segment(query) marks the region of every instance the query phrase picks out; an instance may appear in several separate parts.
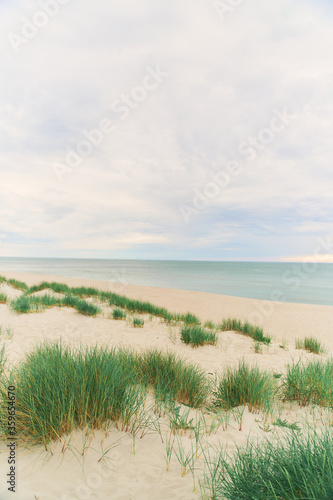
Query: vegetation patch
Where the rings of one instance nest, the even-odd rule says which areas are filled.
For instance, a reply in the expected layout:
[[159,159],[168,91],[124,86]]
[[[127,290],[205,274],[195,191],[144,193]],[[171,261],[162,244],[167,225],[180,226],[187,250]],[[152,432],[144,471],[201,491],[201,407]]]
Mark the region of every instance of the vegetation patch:
[[23,282],[15,280],[16,279],[10,279],[5,281],[13,288],[24,292],[28,290],[28,286]]
[[126,318],[126,314],[123,310],[119,309],[114,309],[112,313],[112,316],[114,320],[125,320]]
[[306,350],[315,354],[320,354],[324,353],[324,348],[321,343],[321,342],[316,339],[313,337],[306,337],[303,339],[298,339],[295,341],[295,345],[296,349],[302,349]]
[[11,301],[11,306],[13,310],[20,314],[24,314],[29,312],[31,311],[31,307],[29,299],[27,296],[23,295]]
[[21,314],[25,313],[42,311],[48,308],[56,306],[60,307],[65,306],[75,308],[79,313],[90,316],[96,316],[101,310],[96,306],[78,298],[79,297],[68,294],[63,298],[59,299],[46,294],[44,295],[37,296],[31,295],[23,295],[11,301],[11,305],[12,309]]
[[264,335],[263,329],[257,326],[251,324],[247,322],[243,323],[239,320],[231,318],[222,321],[218,328],[222,331],[234,331],[250,337],[259,342],[265,343],[265,344],[269,345],[272,340],[270,336]]
[[134,328],[143,328],[144,324],[144,320],[140,318],[133,318],[133,324]]
[[8,299],[6,295],[1,293],[0,294],[0,304],[6,304]]
[[122,421],[126,427],[135,416],[145,400],[147,389],[153,388],[159,401],[173,401],[199,407],[205,402],[210,390],[204,372],[172,354],[164,354],[155,350],[137,354],[130,351],[102,348],[87,348],[79,351],[59,344],[42,344],[26,357],[24,362],[12,370],[11,374],[0,382],[0,430],[6,435],[8,425],[6,410],[7,386],[12,385],[17,387],[17,406],[16,404],[18,438],[47,445],[50,441],[79,428],[87,427],[94,429],[106,428],[112,422]]
[[201,322],[200,321],[198,317],[190,313],[186,313],[188,314],[182,316],[181,318],[187,326],[188,325],[200,325]]
[[204,325],[204,327],[209,329],[214,330],[217,328],[215,324],[213,323],[215,322],[210,321],[206,321]]
[[79,313],[88,316],[92,316],[94,317],[101,312],[100,308],[93,304],[89,303],[84,300],[78,300],[78,301],[75,307]]
[[217,344],[218,337],[216,333],[208,331],[204,329],[199,326],[186,326],[181,329],[181,339],[185,344],[189,344],[193,347],[201,346],[206,344],[215,345]]
[[213,403],[215,407],[227,410],[242,405],[248,405],[250,411],[257,409],[267,409],[271,407],[273,401],[275,390],[275,385],[273,376],[268,371],[262,371],[256,366],[250,367],[243,361],[240,362],[238,367],[234,369],[228,368],[220,380],[216,391],[214,394],[215,398]]
[[230,457],[221,453],[216,464],[210,467],[210,473],[208,477],[214,500],[247,500],[251,499],[262,500],[266,499],[297,500],[304,499],[319,500],[329,500],[333,498],[333,449],[331,433],[326,432],[321,435],[311,434],[304,436],[300,433],[293,433],[285,436],[277,443],[266,441],[262,443],[254,444],[248,443],[246,449],[236,448],[235,454]]
[[49,441],[78,428],[101,428],[108,422],[126,418],[128,421],[137,409],[138,399],[142,402],[142,397],[135,386],[134,366],[126,361],[125,357],[113,350],[93,348],[82,351],[74,351],[59,344],[44,345],[35,349],[17,369],[13,371],[9,380],[4,381],[1,385],[2,406],[0,424],[5,435],[7,430],[6,407],[7,385],[14,385],[17,389],[17,399],[16,412],[18,416],[16,423],[19,438],[27,438],[36,442],[42,442],[46,446]]
[[329,360],[325,362],[317,360],[304,364],[300,363],[288,364],[286,376],[283,386],[284,400],[296,401],[303,406],[313,404],[323,406],[328,406],[332,407],[333,403],[333,360]]
[[194,365],[188,363],[174,354],[164,354],[156,350],[150,350],[136,356],[136,363],[139,380],[145,385],[153,387],[155,391],[155,395],[158,400],[166,401],[170,400],[187,404],[192,407],[200,407],[205,403],[210,391],[210,387],[205,374],[202,370]]

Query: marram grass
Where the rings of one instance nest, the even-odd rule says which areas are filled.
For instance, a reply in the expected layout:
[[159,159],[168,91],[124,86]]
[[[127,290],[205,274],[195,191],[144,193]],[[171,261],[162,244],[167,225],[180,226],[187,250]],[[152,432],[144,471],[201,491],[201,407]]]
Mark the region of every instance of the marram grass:
[[31,306],[29,298],[23,295],[11,301],[11,308],[20,314],[24,314],[30,312],[31,310]]
[[29,295],[23,295],[11,301],[11,308],[20,314],[42,311],[48,308],[56,306],[60,307],[65,306],[75,308],[79,313],[90,316],[95,316],[101,311],[98,307],[73,295],[67,294],[62,298],[58,299],[47,294],[39,296]]
[[200,407],[205,404],[207,398],[210,392],[210,386],[205,374],[200,368],[187,362],[181,358],[172,353],[164,354],[157,350],[148,350],[136,356],[136,361],[140,382],[146,385],[154,388],[156,398],[163,401],[171,400],[186,404],[192,407]]
[[222,331],[235,331],[243,334],[252,338],[257,341],[262,342],[268,345],[272,340],[270,336],[264,334],[263,329],[257,326],[251,324],[247,322],[243,323],[239,320],[231,318],[227,318],[229,319],[224,319],[218,327]]
[[274,378],[271,373],[261,370],[256,366],[248,366],[243,359],[239,364],[237,368],[228,368],[220,379],[216,390],[214,394],[215,398],[213,403],[215,407],[227,410],[237,406],[248,405],[249,411],[260,409],[269,409],[272,405],[276,388],[276,384]]
[[133,318],[133,324],[134,328],[143,328],[144,324],[144,319],[138,318]]
[[58,344],[42,344],[31,352],[19,366],[13,369],[8,377],[2,377],[0,383],[1,408],[0,413],[0,429],[6,436],[7,423],[6,406],[7,388],[10,384],[16,387],[16,417],[18,438],[35,443],[43,443],[46,447],[50,441],[79,428],[88,427],[94,429],[106,428],[112,422],[122,421],[127,426],[144,401],[148,389],[152,388],[159,401],[174,401],[196,407],[203,405],[210,391],[204,372],[173,354],[164,354],[158,351],[148,351],[138,354],[131,351],[102,348],[89,348],[78,350]]
[[11,287],[24,292],[28,290],[28,287],[24,282],[18,281],[14,279],[8,279],[10,280],[5,280]]
[[[29,288],[25,283],[0,277],[0,283],[5,282],[23,291],[24,295],[16,299],[11,302],[11,307],[19,313],[35,312],[47,307],[58,306],[60,307],[65,306],[76,308],[80,313],[88,315],[95,316],[101,311],[96,305],[87,303],[84,299],[90,297],[95,297],[104,302],[108,303],[111,307],[122,309],[131,313],[147,314],[161,318],[168,324],[177,324],[182,323],[186,326],[190,327],[197,326],[199,327],[201,323],[199,318],[193,314],[189,312],[185,314],[173,313],[163,307],[157,306],[149,302],[133,299],[111,292],[103,291],[90,287],[70,287],[66,284],[54,282],[43,282],[38,285],[34,285]],[[263,330],[259,327],[252,325],[247,322],[243,323],[236,319],[231,318],[223,320],[221,324],[217,326],[211,321],[205,322],[206,327],[213,330],[217,328],[223,331],[232,330],[243,334],[252,337],[255,341],[264,343],[268,345],[271,341],[271,337],[264,334]],[[60,293],[66,295],[61,299],[48,299],[49,303],[44,299],[33,297],[32,293],[48,289],[56,293]]]
[[200,321],[199,318],[191,313],[186,313],[188,314],[183,315],[181,319],[183,320],[186,325],[200,325]]
[[8,300],[7,296],[5,294],[1,293],[0,294],[0,304],[6,304]]
[[[119,420],[124,413],[131,416],[131,408],[136,408],[137,389],[133,382],[134,368],[114,350],[92,348],[81,351],[74,351],[59,344],[41,346],[34,350],[18,368],[12,372],[10,380],[2,384],[2,399],[6,398],[6,385],[14,385],[17,389],[16,421],[17,425],[18,437],[46,444],[51,440],[57,438],[78,428],[83,428],[87,426],[98,429],[108,422]],[[6,428],[6,415],[2,413],[1,426],[4,433]]]
[[238,448],[233,456],[229,456],[221,452],[214,466],[210,465],[207,480],[215,500],[333,500],[333,437],[331,432],[326,431],[321,434],[309,433],[305,434],[288,432],[276,442],[266,440],[260,443],[255,444],[248,442],[246,449]]
[[287,371],[283,386],[283,394],[285,400],[295,401],[304,406],[311,404],[322,406],[333,407],[333,359],[325,361],[319,360],[314,360],[304,364],[300,362],[287,365]]
[[313,337],[306,337],[303,339],[296,339],[295,344],[296,349],[302,349],[306,350],[315,354],[320,354],[324,353],[324,348],[321,343],[320,341]]
[[116,309],[113,310],[112,315],[113,319],[116,320],[125,320],[126,318],[126,313],[121,309],[116,308]]
[[199,326],[184,326],[181,330],[181,339],[185,344],[189,344],[193,347],[201,346],[206,344],[215,345],[217,344],[218,337],[215,332],[208,331],[204,329]]

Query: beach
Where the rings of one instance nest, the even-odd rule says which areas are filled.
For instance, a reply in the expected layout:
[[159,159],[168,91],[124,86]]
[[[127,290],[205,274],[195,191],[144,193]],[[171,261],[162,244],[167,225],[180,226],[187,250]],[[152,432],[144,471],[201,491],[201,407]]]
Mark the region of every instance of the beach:
[[[46,281],[66,284],[71,287],[91,287],[148,302],[171,311],[184,314],[188,312],[197,315],[201,322],[212,321],[216,324],[229,317],[256,324],[273,338],[270,344],[261,346],[259,352],[255,352],[253,339],[232,331],[219,332],[217,345],[206,345],[194,348],[182,342],[179,334],[180,326],[164,323],[160,318],[144,314],[144,328],[133,328],[128,316],[125,322],[110,319],[110,307],[101,306],[101,312],[95,317],[84,316],[72,308],[55,307],[36,313],[18,314],[6,304],[0,304],[0,324],[11,333],[0,336],[0,347],[4,345],[9,367],[17,366],[41,342],[62,342],[77,348],[92,347],[125,348],[139,352],[153,348],[162,352],[175,353],[187,361],[200,367],[212,380],[229,367],[236,367],[242,359],[263,369],[283,374],[287,364],[297,360],[329,359],[333,352],[333,306],[328,306],[272,302],[199,292],[186,291],[47,275],[0,271],[1,276],[23,282],[30,286]],[[199,483],[203,478],[205,468],[203,454],[196,458],[195,477],[188,471],[183,478],[176,452],[171,458],[170,467],[166,470],[166,445],[168,438],[167,423],[162,419],[158,426],[152,427],[141,437],[140,433],[134,438],[130,433],[112,426],[107,433],[97,430],[87,433],[82,430],[75,431],[71,436],[55,441],[47,451],[41,446],[17,449],[17,458],[19,470],[17,498],[27,500],[46,500],[103,499],[110,498],[119,500],[202,499]],[[264,415],[244,409],[240,422],[234,413],[227,427],[221,426],[210,432],[203,432],[202,443],[212,447],[225,447],[229,451],[247,442],[248,437],[262,439],[266,437]],[[293,422],[301,423],[315,418],[308,408],[289,404],[280,413]],[[309,336],[316,337],[325,347],[325,353],[320,356],[295,348],[295,340]],[[188,452],[195,444],[195,435],[189,430],[176,436],[176,444]],[[0,289],[11,300],[24,293],[3,282]],[[0,470],[7,471],[6,445],[1,443]],[[1,481],[0,499],[12,498]],[[198,413],[191,408],[190,415],[194,420],[198,418]],[[205,415],[207,426],[211,425],[213,416]],[[51,290],[34,293],[55,295]],[[95,299],[91,297],[86,300],[92,303]]]

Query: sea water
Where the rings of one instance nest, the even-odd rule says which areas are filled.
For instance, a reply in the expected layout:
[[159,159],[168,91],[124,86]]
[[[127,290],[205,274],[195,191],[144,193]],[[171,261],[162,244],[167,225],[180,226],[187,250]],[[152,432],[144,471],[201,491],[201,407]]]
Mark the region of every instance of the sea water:
[[216,262],[206,261],[175,261],[141,260],[86,259],[50,258],[0,258],[0,271],[16,271],[82,278],[149,286],[207,292],[227,295],[265,300],[277,300],[286,302],[333,305],[333,264],[305,263]]

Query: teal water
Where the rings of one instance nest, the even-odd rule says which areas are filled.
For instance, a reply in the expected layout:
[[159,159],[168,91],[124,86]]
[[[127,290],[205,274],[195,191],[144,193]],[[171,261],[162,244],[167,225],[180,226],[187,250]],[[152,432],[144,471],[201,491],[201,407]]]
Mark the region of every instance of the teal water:
[[48,274],[150,286],[208,292],[212,293],[267,300],[277,300],[287,302],[333,305],[333,264],[315,264],[238,262],[165,261],[86,259],[6,258],[0,258],[0,271],[17,271]]

